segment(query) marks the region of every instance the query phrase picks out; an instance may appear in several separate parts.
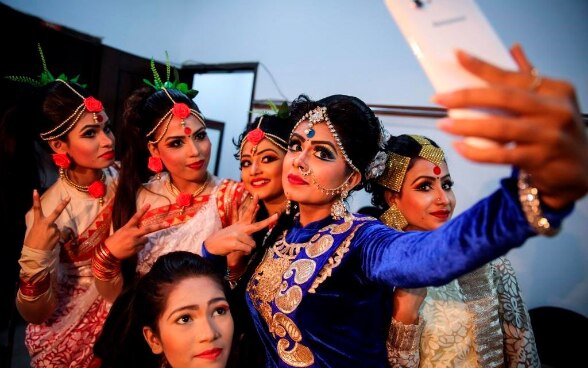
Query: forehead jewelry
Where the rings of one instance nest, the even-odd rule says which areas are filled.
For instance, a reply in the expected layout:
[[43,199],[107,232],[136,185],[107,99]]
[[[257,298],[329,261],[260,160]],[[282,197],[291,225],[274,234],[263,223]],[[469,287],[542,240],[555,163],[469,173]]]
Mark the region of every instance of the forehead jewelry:
[[161,90],[163,90],[172,103],[172,107],[158,122],[153,129],[146,134],[146,137],[149,137],[155,133],[164,121],[166,121],[163,131],[160,135],[152,140],[149,140],[149,143],[156,144],[160,142],[167,132],[173,117],[177,117],[181,119],[180,123],[186,135],[189,136],[192,132],[191,128],[185,126],[185,118],[191,115],[195,117],[206,128],[205,122],[201,114],[194,109],[189,108],[188,104],[182,103],[176,103],[168,92],[166,88],[162,87]]
[[300,123],[307,120],[307,125],[304,132],[307,138],[312,138],[315,134],[314,125],[324,122],[327,126],[329,130],[334,138],[347,164],[355,171],[360,172],[357,168],[352,162],[345,150],[341,142],[340,138],[328,116],[326,107],[320,107],[320,106],[309,111],[297,122],[292,131],[294,132],[297,128]]
[[271,133],[265,132],[261,129],[261,123],[263,119],[263,115],[259,121],[256,128],[250,131],[244,138],[241,143],[239,150],[239,154],[241,157],[243,150],[244,146],[247,141],[253,144],[253,146],[250,151],[250,154],[253,155],[256,153],[258,144],[264,139],[267,139],[283,151],[287,151],[287,142],[283,139]]
[[[384,172],[378,180],[378,183],[383,186],[396,192],[400,192],[401,187],[405,177],[411,158],[393,152],[389,152]],[[422,136],[416,135],[411,135],[409,136],[422,146],[418,156],[436,165],[433,169],[434,174],[438,176],[441,172],[440,165],[445,159],[443,150],[432,145],[429,140]]]
[[435,175],[439,175],[441,172],[440,164],[445,160],[443,149],[439,148],[432,145],[429,140],[422,136],[418,135],[410,135],[415,141],[421,145],[421,149],[419,153],[419,156],[429,161],[435,165],[433,171]]
[[[83,96],[68,83],[61,79],[57,79],[54,81],[60,82],[69,88],[73,92],[82,99],[82,103],[74,110],[72,114],[56,127],[46,132],[40,134],[41,139],[47,141],[56,139],[68,133],[81,118],[85,111],[92,113],[93,120],[97,124],[103,121],[103,116],[96,113],[103,111],[103,106],[100,101],[91,96],[87,97],[87,98]],[[66,126],[60,133],[54,134],[57,131]]]

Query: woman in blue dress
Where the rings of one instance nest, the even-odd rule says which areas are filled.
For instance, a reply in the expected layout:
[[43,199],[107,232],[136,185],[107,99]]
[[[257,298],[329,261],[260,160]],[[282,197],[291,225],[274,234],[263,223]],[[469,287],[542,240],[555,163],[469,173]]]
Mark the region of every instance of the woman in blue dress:
[[[343,202],[350,192],[370,185],[381,170],[376,169],[386,157],[380,148],[385,140],[380,123],[368,106],[356,97],[335,95],[314,102],[303,95],[293,102],[290,113],[297,123],[291,134],[283,168],[283,186],[287,199],[298,203],[299,212],[294,221],[270,247],[248,281],[246,300],[265,349],[266,367],[386,367],[388,363],[385,342],[390,321],[391,293],[394,287],[410,288],[441,285],[502,255],[538,233],[552,234],[571,211],[574,201],[585,195],[588,187],[588,164],[586,136],[572,89],[567,83],[549,79],[538,81],[533,74],[524,72],[507,72],[460,53],[458,57],[464,67],[492,84],[488,87],[460,91],[436,97],[438,102],[449,108],[475,106],[500,107],[513,113],[511,117],[493,116],[478,119],[475,124],[465,119],[445,121],[443,129],[459,134],[489,138],[499,142],[514,141],[517,145],[480,147],[465,142],[456,148],[465,156],[480,161],[509,163],[518,166],[512,177],[504,179],[497,191],[437,230],[425,232],[399,232],[370,217],[348,213]],[[223,256],[233,251],[251,252],[248,247],[208,245],[205,241],[204,252],[207,257]],[[529,136],[528,129],[542,127],[541,134]],[[504,123],[512,128],[508,131],[503,128]]]

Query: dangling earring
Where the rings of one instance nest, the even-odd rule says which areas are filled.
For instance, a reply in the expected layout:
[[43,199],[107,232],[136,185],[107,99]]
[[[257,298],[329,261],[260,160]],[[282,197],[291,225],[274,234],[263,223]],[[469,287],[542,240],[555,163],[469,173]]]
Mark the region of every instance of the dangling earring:
[[63,153],[58,153],[56,154],[52,154],[52,159],[55,164],[59,169],[59,175],[62,179],[65,175],[65,170],[69,168],[71,163],[71,162],[67,154]]
[[334,201],[331,208],[331,215],[334,220],[339,220],[347,216],[348,212],[344,201],[347,197],[349,192],[345,189],[343,189],[340,196],[337,200]]
[[396,206],[397,205],[393,204],[380,216],[380,220],[386,225],[399,231],[403,231],[403,230],[408,224],[406,219],[401,212]]
[[290,215],[291,211],[291,201],[288,199],[286,202],[285,213],[286,215]]
[[158,157],[150,156],[148,160],[148,166],[147,164],[148,169],[156,174],[156,177],[158,181],[160,178],[160,174],[163,170],[163,165],[162,160]]

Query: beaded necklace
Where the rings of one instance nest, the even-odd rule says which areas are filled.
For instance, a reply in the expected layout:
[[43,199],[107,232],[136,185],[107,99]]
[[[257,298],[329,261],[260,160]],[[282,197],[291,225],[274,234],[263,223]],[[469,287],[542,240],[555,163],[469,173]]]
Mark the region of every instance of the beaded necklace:
[[93,182],[87,186],[80,185],[74,182],[69,178],[67,170],[60,170],[60,178],[67,184],[80,192],[87,193],[94,198],[98,199],[101,206],[104,204],[104,197],[106,194],[106,187],[105,182],[106,176],[103,170],[101,173],[101,177]]

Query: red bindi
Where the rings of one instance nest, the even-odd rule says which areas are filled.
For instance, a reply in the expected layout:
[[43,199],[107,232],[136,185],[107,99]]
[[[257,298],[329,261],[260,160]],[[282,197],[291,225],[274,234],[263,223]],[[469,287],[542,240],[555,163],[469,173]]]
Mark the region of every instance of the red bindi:
[[441,172],[441,170],[439,166],[435,166],[433,169],[433,171],[435,175],[439,175]]
[[193,132],[192,131],[190,127],[185,127],[184,129],[184,133],[187,135],[189,135]]
[[104,119],[102,115],[97,115],[96,118],[99,123],[101,123]]

